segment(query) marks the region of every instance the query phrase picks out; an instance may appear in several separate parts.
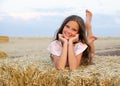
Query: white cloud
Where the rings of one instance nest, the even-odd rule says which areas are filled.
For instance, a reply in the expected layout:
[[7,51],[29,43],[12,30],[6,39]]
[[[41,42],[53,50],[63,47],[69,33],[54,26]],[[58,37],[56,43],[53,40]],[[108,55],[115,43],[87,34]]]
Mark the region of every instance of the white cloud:
[[11,12],[13,13],[9,13],[8,15],[14,18],[18,18],[24,20],[36,19],[44,16],[55,16],[58,15],[56,16],[60,15],[58,16],[63,16],[63,15],[59,13],[55,13],[43,12],[21,12],[19,13],[15,12]]
[[[2,1],[1,5],[0,3],[1,8],[0,6],[0,12],[5,12],[9,14],[11,14],[9,15],[15,18],[20,18],[24,20],[26,20],[36,18],[42,16],[40,15],[44,16],[45,14],[45,16],[49,15],[53,16],[51,15],[63,15],[63,12],[58,12],[59,10],[59,9],[63,9],[67,11],[64,14],[64,15],[69,14],[78,14],[85,15],[85,9],[89,9],[90,10],[94,13],[109,14],[114,14],[117,12],[115,11],[120,11],[120,7],[119,5],[120,1],[118,0],[113,0],[115,1],[111,0],[4,0],[6,1]],[[54,10],[47,12],[42,12],[36,9],[48,9],[47,11],[50,9],[54,9],[52,8],[58,9],[58,10],[56,13],[56,9],[54,12]],[[68,10],[69,8],[69,12]]]

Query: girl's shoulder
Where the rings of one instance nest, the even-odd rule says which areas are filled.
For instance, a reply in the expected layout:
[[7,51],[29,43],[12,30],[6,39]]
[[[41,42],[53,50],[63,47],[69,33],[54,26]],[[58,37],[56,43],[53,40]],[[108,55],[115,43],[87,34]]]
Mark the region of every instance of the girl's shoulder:
[[62,48],[61,42],[57,40],[52,41],[49,45],[48,48],[48,50],[49,50],[51,54],[58,56],[62,55],[61,54]]
[[83,42],[80,42],[76,43],[74,48],[76,56],[77,55],[81,53],[85,50],[86,50],[87,46],[88,48],[87,44],[81,43]]
[[51,42],[50,45],[51,46],[58,47],[62,47],[62,45],[61,41],[57,40],[55,40]]
[[54,45],[54,44],[57,45],[55,44],[60,45],[61,45],[61,42],[59,40],[55,40],[50,43]]
[[76,43],[75,46],[87,46],[87,44],[83,43],[80,41]]
[[87,48],[88,47],[87,44],[83,43],[81,41],[75,44],[75,48],[79,49],[83,49],[83,50]]

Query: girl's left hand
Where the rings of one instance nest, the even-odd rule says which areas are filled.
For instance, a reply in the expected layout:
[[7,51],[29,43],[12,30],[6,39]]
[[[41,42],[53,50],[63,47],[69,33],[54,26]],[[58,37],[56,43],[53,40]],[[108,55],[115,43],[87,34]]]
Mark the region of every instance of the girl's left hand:
[[75,36],[69,39],[69,41],[75,43],[73,42],[78,42],[79,40],[79,34],[76,34]]

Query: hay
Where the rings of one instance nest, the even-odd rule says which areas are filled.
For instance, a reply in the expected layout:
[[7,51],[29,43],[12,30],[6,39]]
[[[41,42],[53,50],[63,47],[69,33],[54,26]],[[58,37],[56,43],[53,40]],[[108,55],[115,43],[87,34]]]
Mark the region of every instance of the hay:
[[0,62],[0,85],[13,86],[119,86],[120,84],[120,63],[119,61],[120,57],[116,56],[112,57],[111,56],[107,57],[103,57],[97,56],[94,60],[95,65],[84,66],[80,66],[77,70],[71,71],[67,70],[69,69],[67,68],[63,71],[59,71],[54,68],[54,65],[51,60],[47,57],[44,58],[38,55],[34,56],[34,55],[32,56],[24,56],[17,58],[13,58],[1,59]]
[[0,58],[7,58],[8,57],[7,53],[6,53],[2,51],[0,51]]
[[9,41],[9,37],[5,36],[0,36],[0,42],[8,42]]

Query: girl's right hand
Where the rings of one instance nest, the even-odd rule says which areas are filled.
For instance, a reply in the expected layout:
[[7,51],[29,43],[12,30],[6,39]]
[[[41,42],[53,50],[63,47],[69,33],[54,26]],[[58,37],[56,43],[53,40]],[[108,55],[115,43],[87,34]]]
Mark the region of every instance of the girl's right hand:
[[67,39],[64,38],[63,34],[58,34],[59,40],[63,42],[63,43],[67,42]]

